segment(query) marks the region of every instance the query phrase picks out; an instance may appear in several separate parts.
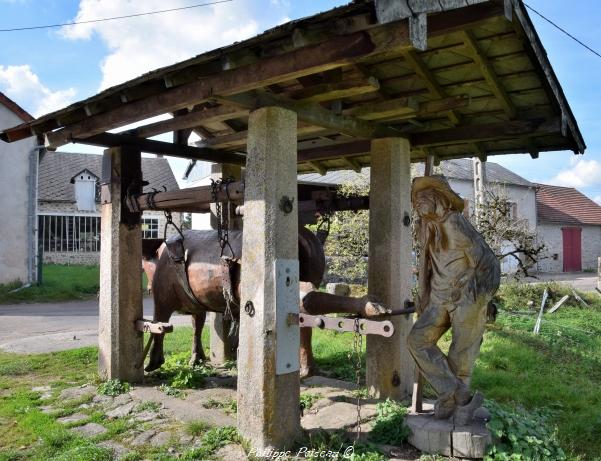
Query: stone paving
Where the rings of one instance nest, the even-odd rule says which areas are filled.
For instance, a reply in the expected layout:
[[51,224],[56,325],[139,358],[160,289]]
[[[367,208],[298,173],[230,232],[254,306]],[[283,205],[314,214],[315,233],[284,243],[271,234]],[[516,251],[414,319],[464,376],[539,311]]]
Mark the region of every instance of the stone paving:
[[[219,402],[231,402],[236,399],[235,377],[224,376],[206,379],[202,389],[187,389],[182,397],[168,396],[157,387],[146,385],[132,387],[129,392],[113,397],[97,394],[95,386],[89,385],[64,389],[55,400],[40,408],[46,413],[56,416],[58,421],[74,432],[91,439],[99,446],[110,450],[115,460],[119,460],[134,450],[154,448],[161,449],[176,458],[186,451],[201,446],[201,436],[192,435],[187,429],[188,422],[200,422],[211,427],[236,426],[235,412]],[[301,386],[301,395],[312,395],[313,405],[303,413],[301,423],[306,435],[322,431],[332,432],[343,430],[353,440],[357,429],[356,387],[353,383],[317,376],[304,380]],[[375,418],[377,401],[364,398],[361,402],[360,416],[361,441],[367,441]],[[396,461],[414,461],[420,459],[421,453],[409,444],[399,447],[379,445],[379,449],[390,459]],[[234,461],[248,459],[240,444],[230,444],[215,451],[210,459]],[[122,422],[124,429],[109,437],[112,425],[116,422]],[[31,389],[43,395],[54,393],[50,386]],[[70,412],[65,413],[65,408],[70,408]]]

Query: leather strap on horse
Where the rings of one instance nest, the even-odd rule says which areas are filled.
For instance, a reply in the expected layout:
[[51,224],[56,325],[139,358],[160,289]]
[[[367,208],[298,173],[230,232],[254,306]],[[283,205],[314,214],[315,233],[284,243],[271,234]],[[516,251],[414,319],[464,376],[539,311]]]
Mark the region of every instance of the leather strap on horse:
[[[177,225],[173,222],[172,217],[170,212],[164,212],[167,219],[164,230],[164,238],[169,258],[174,267],[179,284],[189,300],[194,306],[200,307],[204,307],[194,295],[190,285],[187,273],[186,260],[186,254],[184,246],[184,238],[183,234]],[[166,239],[167,230],[169,225],[173,226],[176,230],[177,234]]]

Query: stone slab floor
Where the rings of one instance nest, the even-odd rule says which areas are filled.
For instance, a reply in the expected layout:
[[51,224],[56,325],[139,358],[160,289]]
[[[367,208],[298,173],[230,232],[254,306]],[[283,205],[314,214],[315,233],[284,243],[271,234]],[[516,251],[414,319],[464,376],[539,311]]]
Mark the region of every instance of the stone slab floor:
[[[201,437],[193,435],[189,426],[200,421],[209,426],[236,426],[235,409],[232,405],[236,398],[235,376],[207,377],[202,389],[187,389],[181,396],[166,395],[158,386],[148,385],[133,386],[129,392],[113,397],[98,394],[94,385],[64,389],[53,403],[42,407],[43,412],[57,416],[57,420],[71,430],[93,440],[103,439],[96,444],[112,450],[114,459],[121,459],[133,450],[142,447],[162,447],[175,458],[190,448],[201,446]],[[356,397],[353,392],[354,387],[352,383],[317,376],[304,380],[300,393],[313,395],[313,404],[309,410],[305,410],[301,422],[304,430],[309,434],[314,431],[343,429],[354,435],[356,429],[357,420]],[[390,459],[398,461],[414,461],[420,458],[420,452],[408,445],[403,447],[379,446]],[[238,444],[230,444],[216,451],[210,459],[229,461],[246,460],[247,456],[242,446]],[[370,421],[376,416],[376,400],[361,400],[361,438],[365,440],[371,427]],[[124,430],[107,440],[107,422],[122,421]],[[74,413],[60,417],[68,403],[75,401],[82,402]],[[45,386],[31,389],[48,399],[54,395],[51,387]]]

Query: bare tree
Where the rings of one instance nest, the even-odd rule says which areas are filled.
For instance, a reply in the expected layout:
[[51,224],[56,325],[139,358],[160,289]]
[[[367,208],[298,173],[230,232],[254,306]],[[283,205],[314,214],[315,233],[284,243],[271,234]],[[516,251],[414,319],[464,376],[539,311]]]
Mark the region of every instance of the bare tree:
[[535,266],[537,262],[546,257],[547,250],[546,246],[538,237],[535,231],[531,230],[526,219],[519,219],[513,215],[512,205],[508,199],[507,192],[503,186],[492,186],[487,188],[485,203],[478,206],[470,216],[470,220],[474,226],[483,236],[488,244],[499,259],[512,258],[517,264],[518,271],[513,276],[517,278],[529,276],[529,272]]

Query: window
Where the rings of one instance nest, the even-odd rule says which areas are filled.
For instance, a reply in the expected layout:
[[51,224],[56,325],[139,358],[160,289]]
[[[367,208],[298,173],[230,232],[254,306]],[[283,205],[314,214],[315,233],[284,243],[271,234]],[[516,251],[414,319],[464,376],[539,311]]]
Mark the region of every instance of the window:
[[100,217],[96,216],[71,216],[49,215],[39,215],[38,220],[38,244],[43,246],[43,252],[96,252],[100,250]]
[[142,236],[144,239],[159,238],[158,228],[159,228],[158,222],[158,218],[143,218],[141,227],[142,229]]

